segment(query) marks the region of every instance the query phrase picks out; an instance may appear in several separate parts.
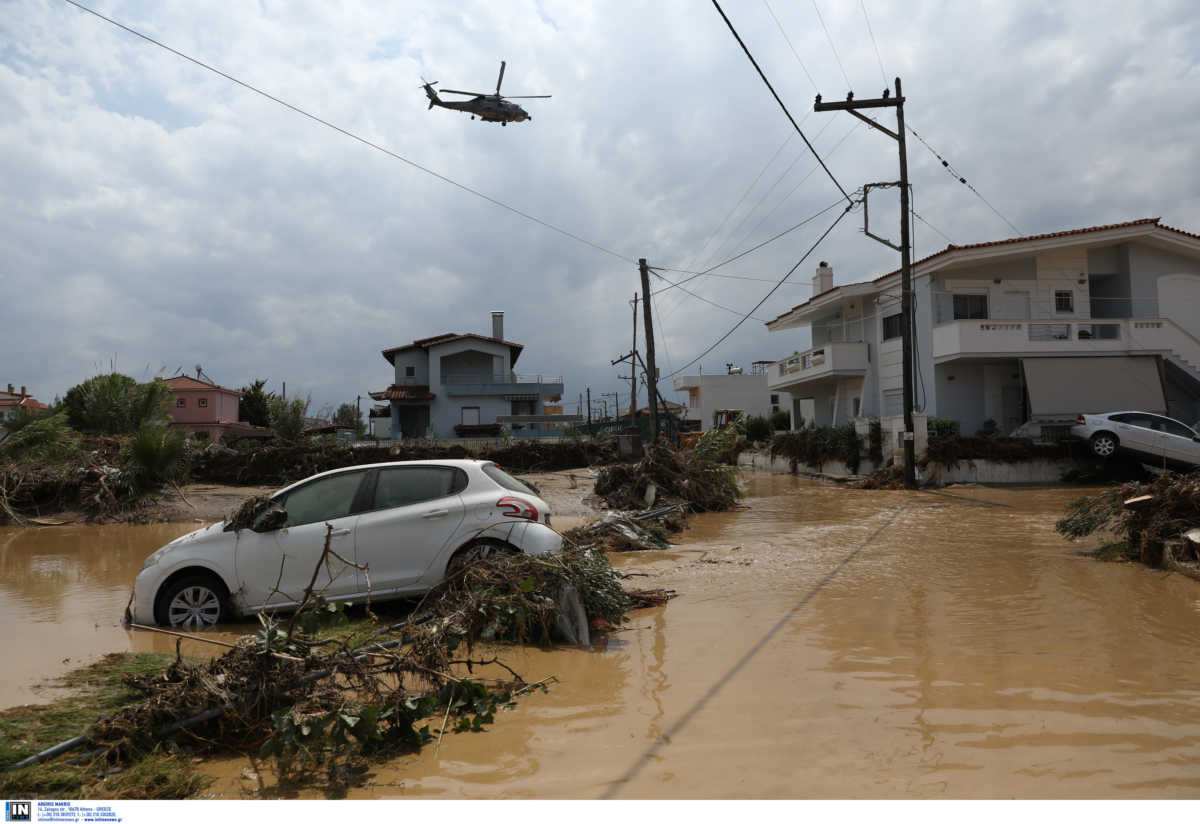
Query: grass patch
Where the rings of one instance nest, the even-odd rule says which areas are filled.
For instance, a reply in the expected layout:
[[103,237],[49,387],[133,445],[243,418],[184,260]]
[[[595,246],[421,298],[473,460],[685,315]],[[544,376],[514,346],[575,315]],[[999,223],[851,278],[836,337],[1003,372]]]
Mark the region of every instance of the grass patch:
[[100,716],[141,700],[142,694],[123,683],[126,676],[161,672],[172,656],[144,653],[109,654],[95,664],[72,671],[50,683],[70,692],[49,705],[16,707],[0,711],[0,796],[38,798],[116,798],[164,799],[191,797],[205,788],[210,780],[195,773],[190,760],[158,750],[117,771],[100,758],[79,762],[79,751],[15,772],[10,766],[49,747],[87,731]]

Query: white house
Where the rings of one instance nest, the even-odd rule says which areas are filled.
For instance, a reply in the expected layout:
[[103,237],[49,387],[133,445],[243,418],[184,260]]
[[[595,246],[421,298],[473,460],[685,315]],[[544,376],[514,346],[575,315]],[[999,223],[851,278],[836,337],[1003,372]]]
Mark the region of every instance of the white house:
[[769,389],[766,368],[756,368],[751,375],[730,371],[726,374],[701,374],[675,378],[674,386],[675,391],[687,391],[689,396],[685,419],[701,421],[702,432],[710,430],[715,424],[718,410],[740,410],[748,416],[769,416],[780,409],[791,413],[792,402],[789,395],[779,390]]
[[[415,437],[461,437],[499,435],[498,417],[513,415],[543,415],[543,402],[560,400],[563,389],[563,377],[537,374],[516,374],[513,370],[524,346],[503,339],[503,312],[492,312],[492,336],[470,333],[448,333],[418,340],[406,345],[383,350],[382,354],[394,367],[394,381],[387,389],[369,393],[374,400],[389,402],[391,416],[390,435],[393,440]],[[540,434],[543,424],[514,424],[513,429],[525,429],[522,434],[533,435]]]
[[[1078,413],[1133,409],[1163,413],[1190,423],[1200,418],[1200,236],[1165,226],[1152,219],[962,246],[953,246],[913,264],[915,406],[930,416],[956,419],[964,434],[972,434],[991,419],[1006,434],[1027,421],[1044,429],[1068,425]],[[804,328],[811,330],[811,346],[771,365],[768,386],[791,394],[794,406],[810,401],[818,425],[839,425],[858,417],[887,418],[902,412],[899,271],[865,282],[833,287],[833,272],[823,261],[814,280],[814,297],[765,324],[774,332]]]

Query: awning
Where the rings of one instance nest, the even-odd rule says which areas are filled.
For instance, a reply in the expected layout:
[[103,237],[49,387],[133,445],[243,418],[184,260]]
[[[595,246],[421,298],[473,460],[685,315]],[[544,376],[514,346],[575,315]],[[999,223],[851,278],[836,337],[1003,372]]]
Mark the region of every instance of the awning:
[[1037,421],[1074,420],[1079,413],[1091,414],[1125,410],[1136,410],[1166,415],[1166,405],[1156,357],[1096,357],[1024,358],[1022,362],[1029,399],[1031,419]]

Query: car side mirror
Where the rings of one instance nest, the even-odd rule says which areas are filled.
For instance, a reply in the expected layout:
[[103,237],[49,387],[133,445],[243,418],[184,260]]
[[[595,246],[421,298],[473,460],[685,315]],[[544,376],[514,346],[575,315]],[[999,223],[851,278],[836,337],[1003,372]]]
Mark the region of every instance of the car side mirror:
[[253,528],[257,532],[267,532],[276,530],[286,525],[288,516],[285,509],[276,507],[267,511],[258,519]]

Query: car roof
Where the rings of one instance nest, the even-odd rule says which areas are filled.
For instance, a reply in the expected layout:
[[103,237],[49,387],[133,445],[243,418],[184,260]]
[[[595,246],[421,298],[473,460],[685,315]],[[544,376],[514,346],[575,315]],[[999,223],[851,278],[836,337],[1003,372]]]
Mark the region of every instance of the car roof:
[[464,469],[495,463],[493,461],[478,459],[426,459],[359,464],[327,470],[296,481],[272,493],[272,498],[293,488],[318,478],[346,472],[387,467],[420,466],[441,466]]

